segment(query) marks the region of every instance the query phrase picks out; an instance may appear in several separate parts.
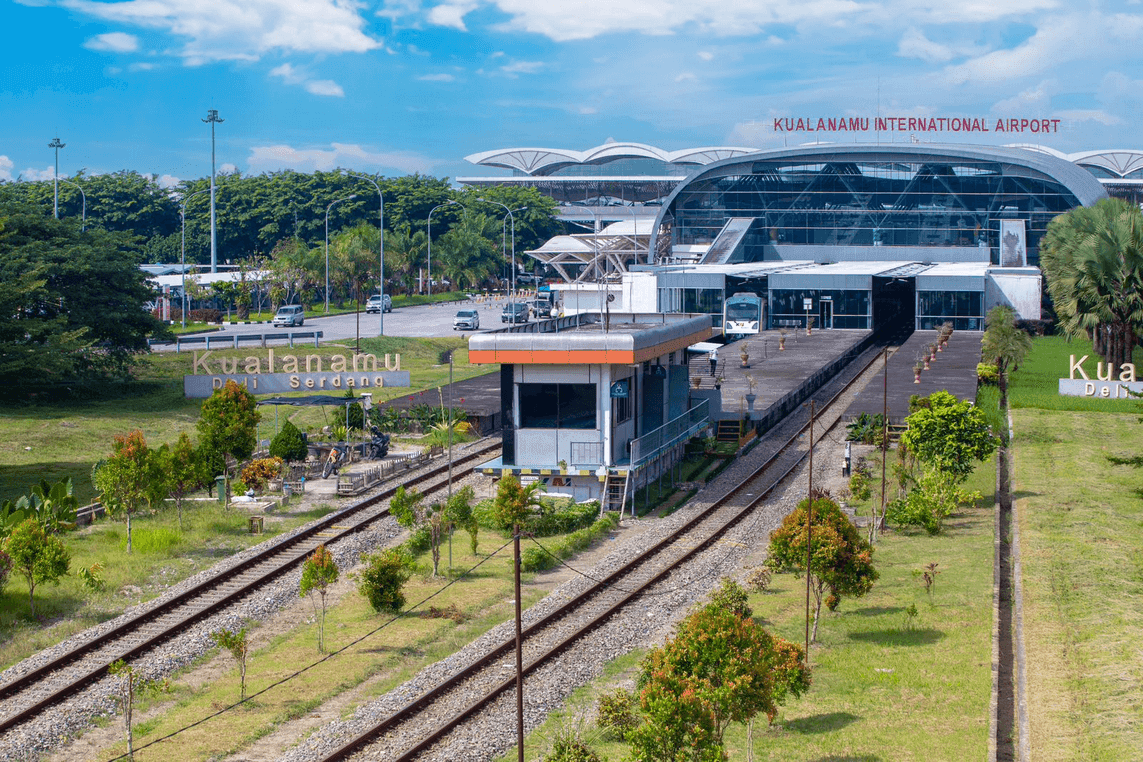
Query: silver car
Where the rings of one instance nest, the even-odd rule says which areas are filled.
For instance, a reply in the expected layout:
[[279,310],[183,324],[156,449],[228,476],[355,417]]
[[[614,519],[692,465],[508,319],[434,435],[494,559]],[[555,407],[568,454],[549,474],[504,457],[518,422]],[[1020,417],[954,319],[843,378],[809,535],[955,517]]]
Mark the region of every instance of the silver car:
[[458,311],[454,319],[454,330],[478,330],[480,326],[479,314],[477,310],[473,309],[467,309]]
[[286,305],[279,308],[272,320],[272,325],[276,327],[281,326],[286,326],[290,327],[301,326],[304,324],[304,307],[300,305]]

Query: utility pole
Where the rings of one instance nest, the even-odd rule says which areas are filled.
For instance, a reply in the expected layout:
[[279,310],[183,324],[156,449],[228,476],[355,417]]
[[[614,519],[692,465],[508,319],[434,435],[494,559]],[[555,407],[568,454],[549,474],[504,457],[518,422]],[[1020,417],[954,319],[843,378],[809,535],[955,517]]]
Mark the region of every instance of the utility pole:
[[54,218],[58,220],[59,216],[58,211],[58,179],[59,175],[58,162],[58,155],[59,149],[64,148],[66,144],[62,143],[57,135],[48,145],[55,149],[55,170],[53,179],[54,187]]
[[211,167],[210,203],[211,257],[211,272],[216,274],[217,270],[216,212],[216,199],[215,164],[216,160],[215,147],[215,124],[224,122],[219,118],[217,109],[209,109],[207,118],[202,121],[211,125],[212,160]]

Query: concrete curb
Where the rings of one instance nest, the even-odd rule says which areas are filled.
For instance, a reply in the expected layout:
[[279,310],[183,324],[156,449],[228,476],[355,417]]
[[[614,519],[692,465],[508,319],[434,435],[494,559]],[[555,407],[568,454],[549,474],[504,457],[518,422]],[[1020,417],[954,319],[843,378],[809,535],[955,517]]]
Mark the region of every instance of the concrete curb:
[[[1019,523],[1016,503],[1013,499],[1011,527],[1011,562],[1013,579],[1014,643],[1016,673],[1015,690],[1016,694],[1017,758],[1021,762],[1031,762],[1030,744],[1030,728],[1027,702],[1026,659],[1023,629],[1022,572],[1019,537]],[[1014,469],[1011,457],[1011,443],[1013,439],[1013,427],[1010,412],[1008,416],[1009,438],[1009,485],[1011,489]]]
[[994,536],[992,610],[993,622],[992,633],[991,666],[992,678],[989,711],[989,731],[987,760],[997,760],[999,723],[1000,637],[1000,591],[1002,527],[1001,522],[1001,506],[999,497],[1002,481],[1001,475],[1002,459],[998,454],[996,479],[997,491],[994,514]]

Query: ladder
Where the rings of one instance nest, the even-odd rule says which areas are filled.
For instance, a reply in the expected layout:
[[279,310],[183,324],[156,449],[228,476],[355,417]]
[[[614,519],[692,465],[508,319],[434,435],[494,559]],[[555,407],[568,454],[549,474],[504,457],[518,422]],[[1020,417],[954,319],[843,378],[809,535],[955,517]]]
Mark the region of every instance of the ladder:
[[625,474],[608,474],[605,490],[606,509],[611,510],[616,506],[622,516],[623,512],[630,479],[630,470]]
[[733,442],[737,443],[742,435],[742,421],[735,419],[723,419],[718,421],[718,426],[716,432],[716,440],[719,442]]

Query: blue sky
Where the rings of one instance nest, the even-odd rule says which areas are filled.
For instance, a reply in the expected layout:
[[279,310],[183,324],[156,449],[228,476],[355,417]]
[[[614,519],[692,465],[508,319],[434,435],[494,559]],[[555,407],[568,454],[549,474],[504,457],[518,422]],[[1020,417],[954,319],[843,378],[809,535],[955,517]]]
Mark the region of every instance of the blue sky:
[[[609,140],[641,142],[669,149],[714,145],[769,147],[817,140],[855,140],[853,133],[776,133],[775,117],[939,117],[1059,119],[1058,131],[1046,135],[922,134],[922,140],[1041,143],[1061,151],[1143,147],[1138,127],[1143,119],[1143,4],[1133,1],[1017,0],[451,0],[445,2],[322,0],[0,0],[5,44],[0,50],[0,179],[52,177],[52,137],[61,137],[60,176],[131,169],[156,175],[165,183],[210,174],[210,129],[201,120],[212,107],[226,121],[217,127],[218,165],[253,173],[290,168],[305,171],[343,166],[395,176],[415,171],[440,176],[491,174],[464,161],[473,152],[518,146],[588,149]],[[908,140],[908,132],[881,138]]]

